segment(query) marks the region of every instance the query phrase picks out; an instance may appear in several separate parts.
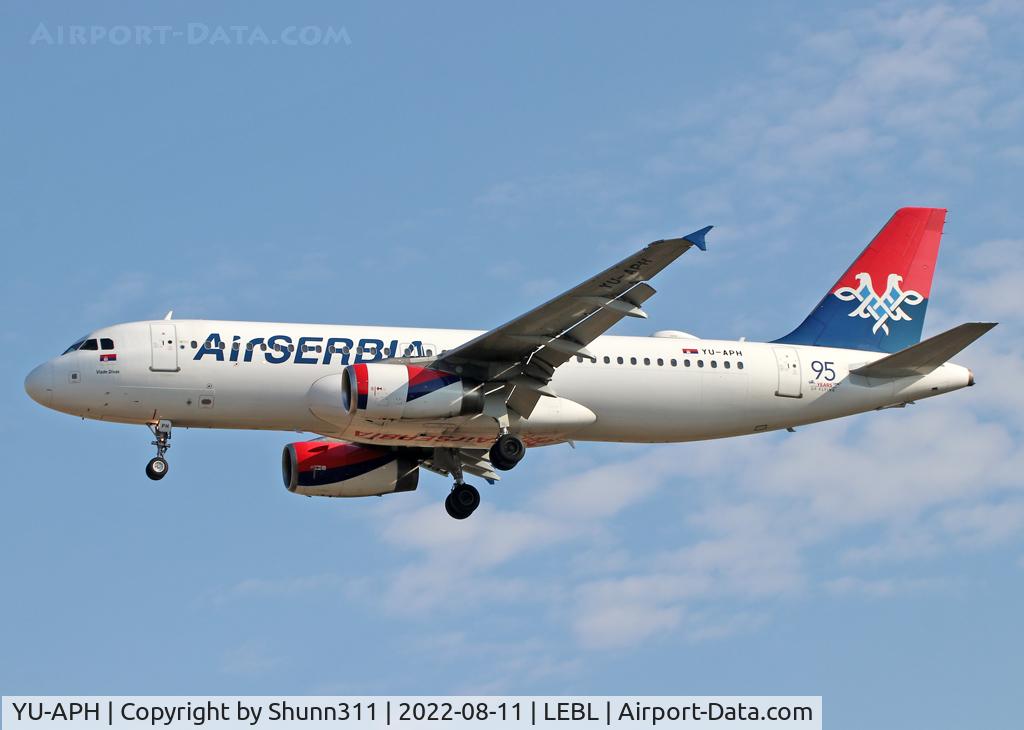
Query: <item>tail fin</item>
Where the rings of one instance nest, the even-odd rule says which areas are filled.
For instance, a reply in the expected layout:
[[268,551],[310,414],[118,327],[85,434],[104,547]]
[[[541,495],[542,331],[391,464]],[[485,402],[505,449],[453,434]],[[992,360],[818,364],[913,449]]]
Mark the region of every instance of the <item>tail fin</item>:
[[946,212],[943,208],[903,208],[898,210],[804,321],[793,331],[775,342],[876,351],[894,353],[919,342],[922,330]]

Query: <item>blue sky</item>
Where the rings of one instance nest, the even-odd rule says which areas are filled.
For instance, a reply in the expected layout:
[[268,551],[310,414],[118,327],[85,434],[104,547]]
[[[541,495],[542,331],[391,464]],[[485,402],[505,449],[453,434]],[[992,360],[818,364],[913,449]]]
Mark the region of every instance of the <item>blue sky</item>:
[[[533,6],[224,3],[153,7],[130,3],[6,4],[0,14],[0,237],[5,257],[2,445],[6,472],[0,517],[0,688],[5,693],[403,693],[822,694],[829,727],[1010,727],[1022,673],[1024,592],[1022,332],[1024,113],[1021,4],[999,1],[978,4],[842,3],[575,5]],[[622,334],[676,327],[707,336],[770,339],[791,330],[897,206],[945,206],[950,210],[925,333],[972,319],[1002,323],[959,359],[976,371],[978,387],[904,409],[755,438],[671,446],[587,445],[538,450],[485,497],[475,518],[456,524],[441,509],[446,481],[427,475],[416,494],[356,501],[298,499],[280,485],[279,455],[290,434],[177,431],[167,480],[153,485],[142,475],[151,440],[142,428],[78,421],[35,406],[21,390],[27,370],[101,324],[163,316],[364,323],[488,328],[510,318],[649,241],[715,224],[706,254],[690,254],[659,277],[648,321],[622,323]],[[349,42],[317,47],[250,44],[66,45],[29,42],[42,22],[52,34],[59,25],[258,26],[272,38],[289,26],[344,27]]]

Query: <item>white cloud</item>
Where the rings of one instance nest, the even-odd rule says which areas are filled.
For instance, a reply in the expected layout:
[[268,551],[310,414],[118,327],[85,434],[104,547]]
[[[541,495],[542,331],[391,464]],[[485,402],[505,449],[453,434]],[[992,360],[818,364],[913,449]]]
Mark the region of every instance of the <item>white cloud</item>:
[[215,591],[208,595],[207,599],[218,606],[237,600],[244,600],[254,598],[285,597],[303,593],[331,590],[339,590],[345,585],[337,575],[319,575],[292,577],[276,579],[248,578],[224,589]]
[[[1024,239],[999,239],[970,245],[960,257],[960,265],[956,269],[959,274],[948,277],[952,284],[946,288],[955,296],[960,309],[991,320],[1014,319],[1018,316],[1024,296],[1021,291],[1021,283],[1024,279]],[[984,278],[984,284],[979,286],[977,280],[979,276]]]
[[967,506],[952,507],[941,512],[937,517],[939,524],[958,544],[972,548],[988,548],[1024,534],[1024,500],[978,503]]
[[504,694],[517,687],[549,684],[554,680],[563,680],[578,673],[582,662],[578,658],[560,659],[547,642],[537,639],[514,641],[495,640],[478,631],[458,630],[429,635],[416,640],[416,648],[430,655],[437,665],[464,661],[468,657],[476,658],[485,669],[471,679],[451,689],[457,694],[474,695]]
[[270,653],[264,642],[253,639],[245,642],[225,652],[221,664],[221,669],[225,674],[248,676],[264,675],[273,670],[281,664],[280,659]]
[[887,598],[899,595],[927,592],[940,592],[950,589],[949,581],[942,579],[916,578],[908,579],[892,578],[870,579],[847,575],[823,582],[824,587],[829,593],[844,597]]

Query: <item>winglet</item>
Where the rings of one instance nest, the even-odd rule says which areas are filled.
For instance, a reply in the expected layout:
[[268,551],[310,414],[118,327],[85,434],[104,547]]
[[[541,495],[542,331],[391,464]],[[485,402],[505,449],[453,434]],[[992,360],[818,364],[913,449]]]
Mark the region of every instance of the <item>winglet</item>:
[[707,226],[684,237],[684,239],[696,246],[703,251],[707,251],[706,247],[705,236],[714,226]]

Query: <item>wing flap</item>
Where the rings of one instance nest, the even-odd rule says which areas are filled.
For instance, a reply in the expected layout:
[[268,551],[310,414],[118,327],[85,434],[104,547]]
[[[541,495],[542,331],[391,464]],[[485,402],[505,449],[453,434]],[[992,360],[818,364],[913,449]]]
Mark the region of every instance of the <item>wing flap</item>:
[[926,375],[939,367],[993,328],[998,323],[965,323],[873,362],[852,370],[853,374],[876,378],[894,378]]
[[492,483],[500,480],[500,476],[496,473],[492,467],[486,450],[467,449],[435,449],[434,456],[422,459],[420,463],[423,468],[443,476],[450,476],[455,465],[451,463],[451,458],[458,458],[461,469],[465,472],[485,479]]

